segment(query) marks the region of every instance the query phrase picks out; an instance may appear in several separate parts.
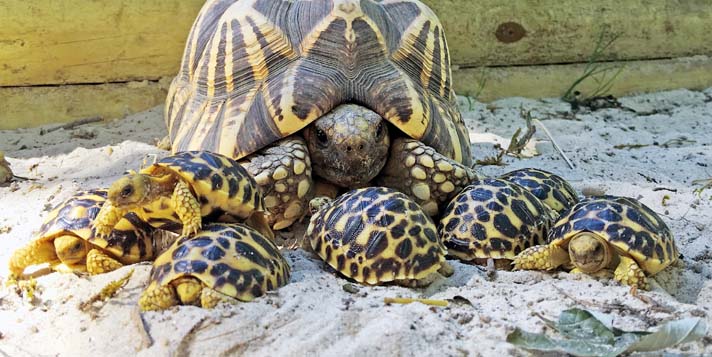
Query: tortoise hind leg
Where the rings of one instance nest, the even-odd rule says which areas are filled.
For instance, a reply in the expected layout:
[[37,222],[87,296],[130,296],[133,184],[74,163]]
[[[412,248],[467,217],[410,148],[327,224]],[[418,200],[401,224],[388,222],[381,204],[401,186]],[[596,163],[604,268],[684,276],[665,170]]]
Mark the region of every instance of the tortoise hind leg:
[[16,250],[11,257],[9,261],[9,270],[11,274],[16,277],[21,275],[26,267],[44,263],[56,264],[60,263],[59,257],[57,256],[54,245],[52,240],[36,240],[23,247]]
[[96,249],[92,249],[87,253],[86,260],[86,268],[88,273],[92,275],[107,273],[121,268],[124,265],[100,250]]
[[632,258],[620,255],[620,262],[614,272],[614,279],[624,284],[637,287],[644,290],[649,290],[649,285],[645,273],[640,267]]
[[440,154],[434,149],[418,141],[407,138],[397,138],[392,143],[388,160],[377,179],[377,184],[398,190],[414,198],[430,216],[438,215],[438,210],[463,188],[477,178],[474,170]]
[[306,213],[309,199],[313,190],[311,162],[308,153],[308,149],[303,138],[297,136],[293,136],[281,140],[255,154],[247,157],[239,163],[254,177],[262,192],[267,210],[269,223],[274,230],[279,230],[289,227]]

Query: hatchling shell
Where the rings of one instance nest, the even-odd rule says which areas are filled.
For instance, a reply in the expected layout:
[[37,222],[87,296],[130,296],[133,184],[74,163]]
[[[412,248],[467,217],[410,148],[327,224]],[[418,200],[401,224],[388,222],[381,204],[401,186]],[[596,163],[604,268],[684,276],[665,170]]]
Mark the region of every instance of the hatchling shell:
[[560,176],[544,170],[532,168],[525,168],[509,172],[499,177],[500,178],[519,185],[527,189],[531,192],[545,204],[559,214],[574,205],[579,201],[578,195],[573,187]]
[[502,179],[486,178],[474,182],[458,194],[448,205],[438,226],[438,233],[450,254],[464,260],[493,258],[498,259],[513,259],[519,252],[533,245],[545,244],[547,232],[552,220],[549,209],[533,194],[523,187]]
[[286,285],[289,281],[291,271],[288,263],[274,243],[251,227],[241,224],[211,223],[203,226],[202,230],[194,236],[181,238],[155,260],[151,273],[149,286],[146,290],[165,285],[176,279],[186,276],[195,277],[208,287],[228,296],[244,301],[250,301],[262,295],[266,292]]
[[398,280],[421,279],[438,270],[445,261],[446,250],[438,238],[436,232],[436,227],[430,218],[418,205],[405,195],[397,191],[381,187],[370,187],[351,191],[341,196],[314,214],[307,229],[306,236],[317,255],[333,268],[358,282],[370,284],[376,284]]

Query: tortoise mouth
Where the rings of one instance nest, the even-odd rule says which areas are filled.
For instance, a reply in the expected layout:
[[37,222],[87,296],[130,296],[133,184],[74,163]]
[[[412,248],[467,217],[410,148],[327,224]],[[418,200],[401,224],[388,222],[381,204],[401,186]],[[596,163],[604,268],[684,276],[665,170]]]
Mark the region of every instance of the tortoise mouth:
[[[331,160],[313,163],[313,169],[316,174],[329,182],[342,187],[353,188],[359,188],[368,185],[380,172],[385,164],[386,159],[386,155],[371,156],[366,152],[364,156],[357,158],[348,158]],[[337,157],[342,155],[333,155]]]

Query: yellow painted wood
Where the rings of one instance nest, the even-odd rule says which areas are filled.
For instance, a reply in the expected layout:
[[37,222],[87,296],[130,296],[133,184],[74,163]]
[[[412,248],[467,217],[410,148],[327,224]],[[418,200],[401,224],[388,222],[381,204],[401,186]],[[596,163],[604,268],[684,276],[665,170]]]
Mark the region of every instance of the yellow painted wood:
[[167,90],[167,80],[156,82],[137,82],[91,85],[77,85],[34,87],[10,87],[0,88],[0,130],[8,129],[34,127],[51,123],[67,122],[79,119],[99,116],[105,119],[121,118],[129,114],[142,111],[164,103]]
[[[522,65],[585,62],[588,57],[601,30],[605,27],[612,33],[622,33],[621,38],[613,45],[605,58],[616,60],[672,58],[701,54],[712,54],[712,42],[708,39],[712,30],[712,0],[605,0],[589,1],[567,0],[424,0],[436,11],[444,25],[451,50],[453,64],[464,66]],[[176,74],[190,27],[204,0],[118,0],[106,1],[84,0],[38,0],[28,1],[10,0],[0,2],[0,86],[15,86],[49,84],[86,83],[154,79]],[[496,36],[498,27],[507,21],[521,25],[526,33],[519,41],[503,43]]]
[[[561,97],[575,80],[580,77],[584,70],[584,64],[561,65],[523,66],[459,69],[454,72],[455,88],[458,94],[469,95],[476,95],[479,101],[487,102],[501,98],[518,96],[533,98]],[[613,62],[608,65],[626,65],[607,94],[622,96],[631,94],[684,88],[698,90],[712,86],[712,58],[705,56],[694,56],[696,57],[665,60],[632,61],[621,63]],[[589,78],[578,89],[585,95],[593,91],[597,85]],[[484,80],[484,86],[480,86]]]
[[204,0],[115,0],[107,1],[85,0],[8,0],[0,2],[0,86],[13,86],[76,83],[97,83],[149,79],[153,79],[176,74],[189,30]]
[[[621,37],[613,44],[604,59],[621,60],[674,58],[703,54],[712,55],[712,1],[707,0],[483,0],[424,0],[438,15],[443,24],[451,52],[452,63],[460,65],[524,65],[586,62],[602,29],[612,33],[621,33]],[[506,43],[497,38],[497,29],[504,23],[518,23],[526,33],[517,41]],[[500,37],[511,40],[516,39],[519,34],[515,25],[502,26],[512,32],[500,31]]]

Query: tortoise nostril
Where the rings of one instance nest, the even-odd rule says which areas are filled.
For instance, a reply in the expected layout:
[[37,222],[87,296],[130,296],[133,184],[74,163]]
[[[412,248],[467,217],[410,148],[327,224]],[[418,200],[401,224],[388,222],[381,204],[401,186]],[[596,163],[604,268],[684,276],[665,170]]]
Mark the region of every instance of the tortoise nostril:
[[360,145],[359,146],[359,150],[363,150],[364,149],[364,145],[362,144]]
[[347,146],[346,150],[347,152],[351,152],[352,151],[352,147],[351,146]]

